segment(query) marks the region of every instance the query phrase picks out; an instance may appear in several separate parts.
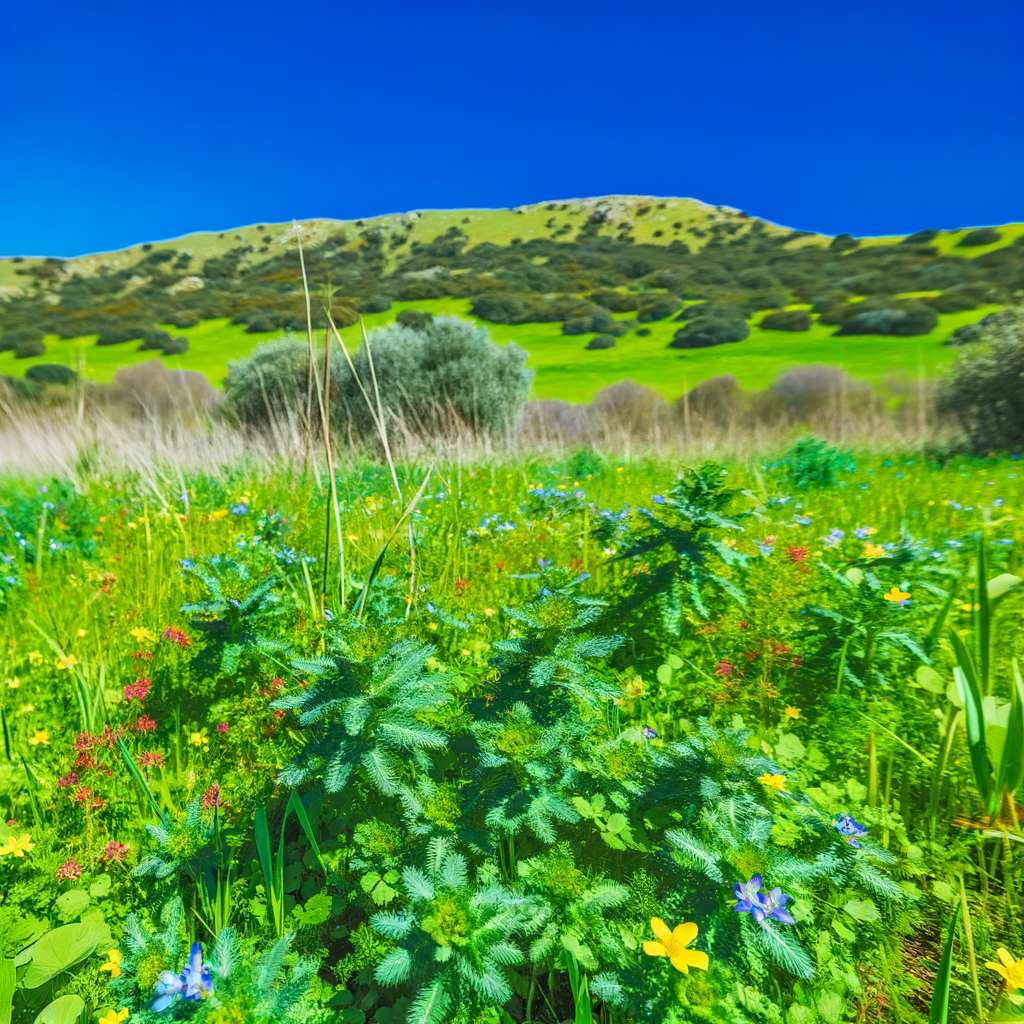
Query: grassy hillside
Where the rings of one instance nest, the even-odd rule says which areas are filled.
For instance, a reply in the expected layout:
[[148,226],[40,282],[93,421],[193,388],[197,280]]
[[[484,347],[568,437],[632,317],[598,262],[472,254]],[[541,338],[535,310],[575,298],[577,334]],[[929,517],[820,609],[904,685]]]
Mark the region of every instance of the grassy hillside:
[[[487,323],[498,342],[514,340],[530,353],[536,396],[588,400],[598,388],[628,378],[653,386],[670,399],[710,376],[732,372],[746,388],[765,387],[779,371],[803,362],[837,363],[865,379],[936,372],[952,358],[944,343],[959,325],[974,322],[1021,293],[1024,275],[1024,224],[1003,225],[983,245],[967,228],[860,240],[790,230],[727,207],[713,207],[693,199],[615,196],[544,203],[507,210],[418,211],[354,221],[306,220],[300,229],[317,320],[329,288],[348,341],[358,344],[357,309],[371,328],[390,321],[403,309],[453,313]],[[154,358],[201,373],[220,387],[230,360],[244,356],[264,339],[304,328],[305,310],[294,224],[261,224],[222,232],[208,232],[70,260],[35,257],[0,259],[0,373],[20,377],[36,363],[64,363],[97,383],[111,380],[118,368]],[[636,325],[609,350],[585,350],[594,333],[563,333],[563,322],[580,316],[633,321],[636,307],[659,297],[708,300],[713,314],[746,319],[752,334],[740,343],[680,351],[666,347],[681,326],[673,317]],[[916,336],[836,336],[836,320],[818,322],[820,308],[879,298],[896,306],[935,307],[934,328]],[[808,308],[817,301],[812,329],[798,333],[762,330],[758,324],[772,310]],[[188,353],[161,356],[159,349],[139,350],[139,338],[186,337]],[[507,315],[479,306],[490,295],[513,302]]]

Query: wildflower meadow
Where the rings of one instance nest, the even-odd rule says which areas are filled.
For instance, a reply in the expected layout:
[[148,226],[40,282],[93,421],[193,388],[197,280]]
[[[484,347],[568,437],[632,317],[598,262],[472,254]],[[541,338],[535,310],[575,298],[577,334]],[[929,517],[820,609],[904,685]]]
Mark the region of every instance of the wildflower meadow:
[[505,461],[212,466],[207,472],[96,474],[0,482],[0,1024],[310,1023],[315,1024],[605,1024],[1013,1021],[1024,1019],[1024,938],[1020,788],[1024,772],[1024,685],[1020,676],[1024,465],[1017,458],[842,452],[807,438],[774,458],[693,466],[593,454]]

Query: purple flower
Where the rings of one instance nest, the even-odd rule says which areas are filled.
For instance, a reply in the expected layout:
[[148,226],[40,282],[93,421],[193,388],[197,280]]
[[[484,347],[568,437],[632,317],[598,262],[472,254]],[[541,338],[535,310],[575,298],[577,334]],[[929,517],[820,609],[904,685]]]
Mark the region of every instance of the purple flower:
[[760,924],[766,919],[771,918],[781,923],[792,925],[796,922],[789,912],[784,909],[791,897],[783,893],[780,887],[776,887],[768,892],[761,895],[761,905],[753,907],[752,916]]
[[857,539],[864,540],[875,531],[869,527],[861,527],[854,530],[854,535]]
[[734,907],[735,912],[753,912],[755,907],[761,908],[761,896],[760,891],[762,880],[759,875],[754,875],[747,883],[734,883],[733,889],[737,902]]
[[652,501],[656,504],[662,505],[666,504],[666,499],[662,495],[658,494],[654,494],[652,497]]
[[642,726],[641,732],[644,738],[649,740],[657,737],[658,735],[655,729],[648,726]]
[[154,996],[149,1008],[152,1012],[161,1013],[179,999],[200,1001],[212,991],[212,979],[208,965],[204,962],[201,943],[193,942],[188,961],[178,976],[169,971],[161,972],[155,985]]
[[992,505],[995,507],[1001,506],[1003,503],[1003,499],[1000,498],[993,501]]
[[835,827],[846,839],[847,843],[857,848],[860,848],[859,838],[867,835],[867,829],[856,821],[850,814],[843,814],[838,816],[835,822]]

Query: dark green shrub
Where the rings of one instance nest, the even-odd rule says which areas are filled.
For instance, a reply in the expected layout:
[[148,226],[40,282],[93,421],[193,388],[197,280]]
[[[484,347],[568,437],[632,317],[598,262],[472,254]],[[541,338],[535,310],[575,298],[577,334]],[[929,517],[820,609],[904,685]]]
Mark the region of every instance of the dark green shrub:
[[[445,283],[436,279],[418,279],[404,282],[400,285],[398,298],[402,301],[418,301],[445,297],[450,293]],[[475,314],[484,319],[489,319],[481,314]]]
[[827,305],[819,311],[819,322],[828,325],[837,326],[842,324],[862,310],[862,305],[858,303],[851,303],[844,300]]
[[969,286],[955,286],[939,295],[926,300],[928,305],[939,313],[949,313],[974,309],[981,300],[977,290]]
[[635,331],[636,337],[646,337],[651,334],[651,330],[645,327],[644,328],[640,328]]
[[958,347],[984,340],[991,333],[998,330],[1003,326],[1014,323],[1017,315],[1013,309],[998,311],[988,315],[976,323],[964,325],[956,329],[944,345],[952,347]]
[[42,355],[46,352],[46,346],[40,338],[33,338],[19,341],[14,347],[15,358],[19,359],[36,357]]
[[196,326],[199,322],[199,316],[194,310],[188,309],[178,310],[166,317],[166,322],[180,329],[184,329]]
[[847,251],[855,248],[860,245],[860,241],[848,233],[841,233],[833,238],[828,248],[833,251]]
[[619,337],[628,332],[628,326],[615,320],[609,311],[598,308],[594,313],[570,318],[565,320],[563,324],[563,334],[574,335],[597,332]]
[[938,320],[936,312],[930,307],[920,304],[908,304],[902,307],[875,309],[869,309],[857,313],[845,320],[836,333],[838,335],[882,335],[909,336],[927,334],[937,326]]
[[611,289],[604,289],[593,292],[589,297],[591,301],[613,312],[632,312],[638,309],[639,298],[635,293],[621,292]]
[[69,367],[59,364],[36,364],[26,369],[25,379],[41,385],[69,385],[79,381],[79,375]]
[[792,487],[796,489],[826,488],[835,486],[840,473],[855,471],[856,465],[853,455],[830,446],[826,441],[807,435],[797,439],[781,461],[771,468],[781,468]]
[[358,300],[357,307],[359,312],[363,314],[368,314],[384,312],[388,311],[391,307],[391,299],[385,296],[377,295]]
[[673,296],[659,296],[640,305],[637,310],[637,320],[642,323],[651,322],[666,319],[671,316],[682,308],[682,302]]
[[901,244],[912,245],[925,245],[935,239],[939,234],[939,229],[924,229],[908,236],[903,239]]
[[[307,317],[301,313],[282,310],[269,310],[245,314],[245,319],[239,321],[247,323],[246,333],[266,333],[277,331],[297,332],[307,330]],[[337,317],[332,313],[336,323],[338,323]]]
[[519,322],[518,318],[527,310],[527,302],[519,295],[509,292],[492,291],[483,293],[475,298],[471,305],[472,314],[481,319],[495,323],[509,324]]
[[413,309],[407,309],[399,312],[396,318],[396,322],[404,327],[414,330],[423,330],[432,322],[433,316],[429,313]]
[[785,310],[769,314],[763,318],[760,325],[763,330],[776,330],[796,332],[807,331],[812,325],[811,315],[805,310]]
[[585,347],[587,350],[599,350],[613,348],[616,344],[616,340],[613,336],[606,334],[601,334],[594,337]]
[[780,283],[764,268],[753,268],[742,272],[737,275],[737,281],[742,287],[760,290],[776,289]]
[[721,316],[704,316],[690,321],[681,329],[676,332],[668,347],[681,349],[711,347],[722,344],[742,341],[749,336],[749,328],[745,320]]
[[1001,233],[990,227],[975,229],[968,232],[955,244],[959,247],[972,247],[988,245],[1000,241],[1002,237]]
[[677,322],[683,321],[683,322],[720,311],[720,307],[709,301],[705,301],[686,306],[682,310],[674,319]]
[[0,336],[0,352],[7,351],[15,351],[19,345],[34,342],[42,342],[43,333],[22,327],[17,327],[4,331]]
[[160,329],[155,329],[149,332],[143,341],[138,347],[138,351],[161,350],[165,350],[166,346],[172,341],[171,335],[167,332]]
[[189,352],[189,343],[187,338],[183,336],[176,337],[172,337],[164,344],[163,349],[164,355],[180,355]]
[[943,384],[939,400],[939,411],[959,419],[973,449],[980,454],[995,450],[1009,450],[1017,452],[1024,450],[1024,404],[1021,400],[1021,382],[1024,377],[1024,310],[1004,310],[987,319],[980,343],[963,350]]

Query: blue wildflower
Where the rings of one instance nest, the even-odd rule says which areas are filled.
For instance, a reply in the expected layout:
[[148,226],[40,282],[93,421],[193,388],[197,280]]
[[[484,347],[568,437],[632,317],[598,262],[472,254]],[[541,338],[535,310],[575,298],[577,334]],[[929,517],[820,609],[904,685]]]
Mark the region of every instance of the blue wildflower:
[[243,516],[249,514],[249,507],[245,504],[240,502],[230,506],[230,512],[236,516]]
[[791,897],[783,893],[781,887],[776,887],[768,892],[761,895],[761,906],[754,906],[751,913],[755,920],[760,924],[766,919],[771,918],[781,923],[792,925],[796,922],[790,913],[784,909]]
[[875,528],[869,527],[860,527],[854,530],[854,537],[862,541],[871,535],[876,532]]
[[812,521],[811,517],[805,516],[796,517],[795,520],[796,523],[802,525],[809,525]]
[[760,890],[762,882],[761,876],[755,874],[747,883],[733,883],[734,895],[737,901],[734,907],[735,912],[753,912],[755,906],[761,907],[761,897]]
[[999,498],[995,500],[994,500],[992,504],[993,507],[997,507],[1002,505],[1003,503],[1003,499]]
[[649,740],[655,738],[657,738],[658,734],[655,729],[648,726],[642,726],[641,733],[644,738]]
[[154,989],[154,997],[149,1007],[152,1012],[161,1013],[179,999],[200,1001],[212,991],[212,978],[208,965],[204,962],[201,943],[193,942],[189,958],[179,976],[168,970],[160,973]]
[[662,495],[658,494],[652,495],[652,500],[655,504],[662,505],[666,504],[666,499]]
[[867,829],[856,821],[850,814],[843,814],[838,816],[835,822],[835,827],[846,839],[847,843],[859,849],[860,845],[858,839],[867,835]]

